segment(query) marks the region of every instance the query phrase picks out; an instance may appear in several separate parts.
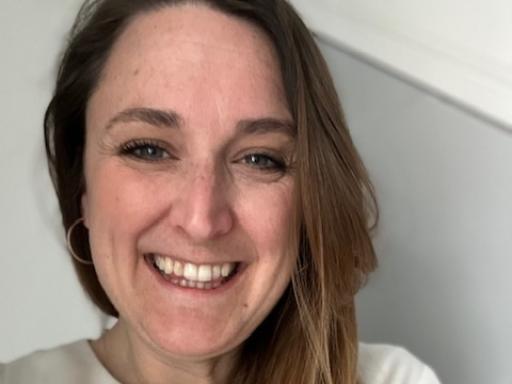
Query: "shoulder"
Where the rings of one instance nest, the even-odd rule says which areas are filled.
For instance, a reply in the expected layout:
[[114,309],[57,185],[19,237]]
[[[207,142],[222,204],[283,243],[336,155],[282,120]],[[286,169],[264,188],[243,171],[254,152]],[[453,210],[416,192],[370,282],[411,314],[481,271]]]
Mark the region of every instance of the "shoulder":
[[360,379],[362,384],[407,384],[411,383],[420,384],[441,384],[433,370],[409,352],[404,348],[395,346],[379,344],[370,344],[360,343],[359,348],[359,358],[358,367]]
[[37,351],[6,364],[0,364],[0,384],[19,384],[23,383],[46,384],[61,384],[73,382],[77,384],[94,383],[114,383],[108,375],[106,371],[96,359],[86,340],[82,340],[44,351]]

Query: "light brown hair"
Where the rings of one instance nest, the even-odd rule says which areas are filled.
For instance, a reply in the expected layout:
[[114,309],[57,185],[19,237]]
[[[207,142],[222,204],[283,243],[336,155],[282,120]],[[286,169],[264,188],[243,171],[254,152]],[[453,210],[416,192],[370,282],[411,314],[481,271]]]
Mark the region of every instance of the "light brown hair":
[[[370,228],[376,223],[377,209],[370,181],[349,134],[334,85],[325,62],[311,34],[291,6],[285,0],[87,0],[78,14],[67,46],[61,60],[54,95],[44,116],[45,141],[50,173],[57,193],[65,230],[81,215],[80,199],[85,187],[83,164],[86,125],[85,114],[87,104],[98,83],[113,44],[134,17],[163,7],[192,2],[204,4],[257,25],[269,36],[277,52],[288,103],[297,129],[297,167],[295,175],[296,205],[294,220],[296,225],[295,242],[298,259],[291,283],[271,313],[243,345],[238,363],[229,383],[257,384],[353,384],[357,382],[357,355],[358,341],[355,316],[354,297],[368,275],[377,265],[370,237]],[[93,302],[106,313],[113,316],[119,315],[102,288],[93,268],[73,261],[81,283]],[[90,250],[86,231],[76,234],[73,246],[82,258],[90,259]]]

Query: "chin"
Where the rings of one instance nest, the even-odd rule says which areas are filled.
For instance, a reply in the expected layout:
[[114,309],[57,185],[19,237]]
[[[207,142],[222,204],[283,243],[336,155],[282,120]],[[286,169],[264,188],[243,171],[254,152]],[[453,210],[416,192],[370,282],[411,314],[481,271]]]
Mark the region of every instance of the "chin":
[[224,324],[220,326],[211,320],[189,314],[182,316],[173,316],[172,320],[168,319],[166,322],[164,319],[147,318],[143,325],[143,332],[149,340],[150,343],[167,355],[177,357],[188,359],[203,359],[216,357],[231,352],[239,347],[250,334],[238,330],[230,329]]

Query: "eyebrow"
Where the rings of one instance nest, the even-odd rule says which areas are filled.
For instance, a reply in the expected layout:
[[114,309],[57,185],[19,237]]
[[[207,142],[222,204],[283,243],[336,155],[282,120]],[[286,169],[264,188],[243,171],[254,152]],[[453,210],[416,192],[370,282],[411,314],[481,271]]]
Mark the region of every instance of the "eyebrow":
[[[156,127],[180,129],[184,124],[184,119],[176,112],[172,110],[163,110],[159,109],[138,107],[139,108],[131,108],[124,110],[117,114],[107,123],[106,127],[107,131],[119,123],[142,122]],[[292,121],[285,119],[281,119],[266,117],[267,118],[245,119],[238,122],[236,128],[237,134],[245,134],[252,135],[276,132],[285,134],[295,139],[296,134],[296,128]]]
[[130,108],[120,112],[111,119],[106,126],[107,131],[119,123],[141,122],[158,127],[171,128],[179,128],[183,123],[183,119],[175,112],[171,110],[164,110],[149,108]]
[[263,118],[259,119],[249,119],[240,121],[237,125],[237,132],[241,134],[247,134],[249,135],[271,133],[274,132],[282,133],[291,137],[292,138],[296,138],[296,130],[295,126],[292,122],[288,120],[284,120],[273,118]]

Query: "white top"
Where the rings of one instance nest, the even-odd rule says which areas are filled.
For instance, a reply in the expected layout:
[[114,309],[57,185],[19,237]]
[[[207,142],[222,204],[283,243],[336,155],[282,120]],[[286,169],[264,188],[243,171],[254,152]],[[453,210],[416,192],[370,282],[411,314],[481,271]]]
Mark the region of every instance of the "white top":
[[[36,352],[7,364],[0,364],[0,384],[93,384],[119,384],[102,365],[97,358],[86,340],[81,340],[76,342],[49,350]],[[361,380],[361,384],[440,384],[439,380],[431,369],[403,348],[387,345],[361,344],[359,351],[359,368]]]

